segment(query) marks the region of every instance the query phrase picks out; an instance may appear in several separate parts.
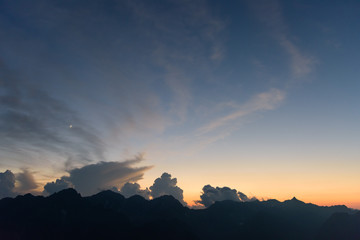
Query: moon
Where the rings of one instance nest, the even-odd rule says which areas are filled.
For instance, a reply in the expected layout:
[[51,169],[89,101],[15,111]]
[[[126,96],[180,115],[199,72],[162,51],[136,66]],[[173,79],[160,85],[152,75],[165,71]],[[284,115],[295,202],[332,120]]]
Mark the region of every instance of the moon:
[[69,128],[72,128],[72,125],[70,123]]

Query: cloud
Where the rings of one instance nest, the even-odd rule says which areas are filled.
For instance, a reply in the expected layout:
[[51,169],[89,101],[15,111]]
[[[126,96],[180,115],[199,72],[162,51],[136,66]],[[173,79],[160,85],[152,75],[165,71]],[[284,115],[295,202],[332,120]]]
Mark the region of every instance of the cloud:
[[283,48],[289,55],[291,59],[291,68],[293,76],[298,78],[305,76],[310,73],[313,69],[316,62],[315,58],[313,56],[309,56],[302,53],[299,48],[291,39],[288,33],[288,27],[284,19],[282,12],[282,8],[279,1],[271,1],[261,0],[259,1],[248,1],[259,19],[268,26],[271,31],[273,36]]
[[236,109],[236,110],[229,114],[219,118],[198,129],[198,135],[203,135],[213,131],[227,124],[232,121],[234,121],[240,118],[256,112],[261,111],[271,110],[277,107],[285,98],[285,92],[278,89],[273,88],[265,92],[260,93],[254,96],[247,102]]
[[202,190],[204,191],[202,193],[200,197],[202,199],[198,201],[196,201],[196,203],[204,205],[205,207],[209,207],[210,206],[217,201],[230,200],[239,202],[242,201],[252,201],[257,199],[253,197],[253,198],[249,199],[243,192],[239,192],[235,189],[232,189],[228,187],[217,187],[215,188],[210,185],[205,185]]
[[245,193],[239,192],[238,193],[239,197],[241,201],[249,201],[250,199],[246,196],[248,195],[243,194]]
[[183,190],[177,186],[177,179],[175,178],[171,178],[171,175],[166,172],[162,174],[160,178],[157,178],[154,182],[154,183],[150,188],[152,197],[155,198],[165,195],[171,195],[178,200],[184,205],[186,205],[186,202],[184,202],[183,195]]
[[[207,20],[211,11],[203,9],[202,4],[165,2],[161,4],[152,4],[145,1],[125,1],[113,2],[110,10],[108,3],[99,0],[80,8],[71,4],[59,4],[52,2],[43,1],[40,3],[28,4],[24,2],[7,6],[11,16],[17,16],[19,23],[27,23],[18,28],[10,21],[1,21],[1,30],[0,49],[5,53],[2,60],[16,72],[23,81],[19,86],[26,91],[30,82],[35,85],[32,89],[45,90],[47,95],[61,103],[66,111],[56,115],[62,118],[54,124],[48,119],[46,114],[32,115],[30,110],[19,116],[16,110],[3,125],[9,126],[8,122],[15,118],[18,122],[25,121],[36,131],[20,132],[28,137],[19,142],[28,146],[28,142],[32,141],[31,145],[64,155],[70,154],[73,159],[79,158],[85,161],[94,160],[103,160],[104,144],[99,136],[107,136],[101,139],[111,145],[120,143],[126,148],[133,143],[128,139],[138,138],[142,141],[144,135],[161,132],[174,121],[179,120],[178,113],[185,116],[191,94],[185,81],[193,73],[180,65],[177,60],[188,62],[193,66],[193,55],[202,56],[207,49],[200,47],[203,51],[193,54],[201,43],[203,37],[209,36],[207,42],[215,44],[215,33],[220,29],[217,22]],[[173,68],[168,68],[159,63],[157,53],[160,48],[165,50],[159,55]],[[28,31],[28,27],[47,37],[42,39]],[[189,28],[199,35],[195,39],[191,36],[181,39],[188,35]],[[164,4],[169,5],[169,10],[163,11]],[[120,17],[125,15],[130,17],[126,20]],[[73,129],[68,129],[69,124],[73,124]],[[81,121],[73,118],[74,113]],[[67,22],[73,22],[69,29]],[[52,101],[48,101],[52,110]],[[69,107],[74,112],[68,113]],[[8,141],[8,146],[15,146]],[[220,55],[217,49],[216,57]],[[161,77],[159,72],[165,72]],[[180,68],[178,75],[176,68]],[[33,106],[40,106],[34,102]],[[168,95],[169,90],[174,92]],[[95,131],[92,126],[100,131]]]
[[[69,157],[74,156],[78,159],[86,162],[92,159],[99,160],[103,160],[104,144],[93,129],[82,120],[64,103],[52,97],[47,93],[24,81],[19,80],[16,75],[8,70],[0,63],[0,104],[1,108],[0,113],[0,148],[5,152],[19,154],[22,156],[20,159],[31,159],[31,156],[41,153],[54,153],[59,156]],[[69,128],[69,124],[73,124],[72,128]]]
[[142,155],[138,155],[133,159],[122,162],[101,162],[94,164],[90,164],[82,167],[69,170],[68,171],[69,176],[64,176],[53,183],[46,184],[47,188],[45,191],[49,193],[69,184],[70,184],[83,195],[90,195],[106,189],[110,189],[114,187],[120,187],[127,182],[135,182],[143,178],[144,172],[152,168],[151,166],[139,167],[132,167],[143,160]]
[[45,184],[44,188],[44,192],[43,192],[45,195],[50,194],[52,194],[60,191],[64,189],[71,188],[73,188],[73,185],[69,182],[63,179],[56,179],[56,181],[50,182],[46,184]]
[[17,183],[16,191],[23,194],[31,192],[37,188],[38,186],[38,185],[35,180],[32,173],[29,170],[25,169],[20,173],[16,174],[16,180],[18,184]]
[[[187,121],[188,113],[195,105],[191,103],[199,94],[194,94],[193,86],[200,82],[207,82],[215,66],[224,56],[225,43],[223,31],[226,25],[206,1],[166,1],[159,4],[154,4],[147,1],[122,1],[111,3],[111,12],[108,3],[97,0],[85,7],[44,1],[33,4],[10,4],[7,8],[10,16],[16,16],[22,28],[14,25],[13,21],[1,21],[0,49],[5,53],[2,60],[18,74],[8,74],[10,78],[19,78],[24,81],[17,81],[20,99],[26,98],[33,90],[44,93],[47,99],[37,100],[39,94],[35,92],[30,98],[29,104],[20,111],[16,110],[7,113],[6,121],[2,124],[4,129],[10,127],[16,131],[5,130],[7,138],[0,138],[0,147],[7,151],[22,155],[17,161],[31,161],[22,157],[29,152],[35,156],[40,151],[50,152],[49,157],[44,157],[45,161],[54,161],[50,166],[62,167],[62,162],[57,159],[81,161],[81,165],[92,162],[114,160],[104,158],[104,148],[109,149],[106,153],[106,157],[118,156],[120,151],[119,142],[124,149],[132,149],[135,141],[146,144],[155,135]],[[27,28],[35,29],[47,38],[40,38]],[[32,110],[44,105],[49,105],[47,109],[36,112]],[[56,109],[53,104],[62,108],[54,114],[47,114]],[[118,16],[129,16],[126,21]],[[68,28],[68,22],[72,22],[72,27]],[[74,128],[67,128],[71,123]],[[23,131],[27,128],[33,131]]]
[[[147,44],[153,44],[152,62],[165,71],[161,77],[168,88],[166,91],[171,91],[171,97],[166,99],[168,103],[168,113],[171,123],[181,123],[185,121],[192,102],[194,98],[192,86],[194,79],[199,80],[195,75],[200,71],[202,72],[202,78],[212,71],[212,66],[224,58],[224,46],[223,31],[225,27],[225,22],[218,18],[206,1],[175,1],[165,2],[160,5],[150,3],[146,1],[128,1],[127,4],[140,24],[138,26],[142,31],[142,33],[146,32]],[[165,6],[167,6],[166,11],[161,10]]]
[[217,187],[215,188],[210,185],[206,185],[202,188],[203,192],[201,196],[200,195],[201,200],[195,202],[202,204],[206,207],[207,207],[213,204],[214,202],[219,201],[227,200],[240,201],[239,197],[237,193],[236,189],[231,189],[228,187],[221,187],[223,188]]
[[35,190],[39,187],[35,180],[32,173],[29,170],[25,169],[22,172],[14,174],[11,170],[6,170],[5,172],[1,173],[0,174],[0,198],[7,197],[12,197],[20,194],[33,193],[37,194],[38,192]]
[[144,189],[146,190],[140,189],[140,185],[137,183],[130,183],[128,182],[124,184],[120,191],[121,194],[126,197],[130,197],[134,195],[139,195],[145,198],[145,199],[149,199],[151,193],[150,192],[148,188]]
[[250,201],[254,201],[259,200],[255,197],[253,197],[249,198],[248,196],[241,192],[238,192],[239,197],[241,201],[246,202]]
[[306,75],[312,72],[313,69],[316,62],[315,58],[310,56],[306,56],[302,54],[297,46],[287,38],[285,36],[281,36],[280,39],[280,43],[285,49],[291,57],[291,62],[292,62],[291,66],[293,75],[296,77],[301,77]]
[[6,197],[10,197],[14,195],[14,193],[13,191],[15,187],[15,175],[9,170],[4,171],[6,172],[0,173],[0,199]]

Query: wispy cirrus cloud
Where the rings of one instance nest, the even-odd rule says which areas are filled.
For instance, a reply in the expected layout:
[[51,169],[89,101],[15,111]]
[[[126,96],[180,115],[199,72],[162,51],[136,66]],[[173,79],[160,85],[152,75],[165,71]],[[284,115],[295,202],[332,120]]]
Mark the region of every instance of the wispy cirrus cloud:
[[[208,123],[200,127],[196,131],[196,135],[201,138],[202,145],[206,145],[223,138],[229,135],[232,131],[236,130],[237,122],[256,113],[275,109],[285,100],[287,93],[287,89],[279,87],[281,88],[272,88],[267,91],[253,95],[247,102],[242,103],[235,101],[230,112],[214,119]],[[303,53],[299,47],[295,42],[289,32],[289,28],[283,16],[281,4],[277,1],[261,1],[248,1],[249,4],[256,14],[257,18],[269,28],[272,36],[290,57],[290,66],[291,78],[299,79],[306,76],[312,72],[316,63],[315,59],[313,56]]]
[[211,132],[242,117],[244,117],[255,112],[271,110],[275,108],[284,100],[286,95],[284,91],[277,89],[271,89],[266,92],[260,93],[254,96],[247,102],[240,106],[234,111],[224,116],[220,117],[201,127],[197,131],[198,135],[203,135]]
[[[152,150],[152,154],[162,157],[167,156],[173,156],[177,158],[186,158],[202,151],[211,145],[228,137],[238,131],[241,126],[252,121],[254,117],[260,116],[267,111],[273,110],[279,107],[286,100],[286,92],[280,89],[272,88],[267,91],[255,95],[243,103],[229,102],[231,103],[219,103],[220,109],[216,108],[215,114],[217,114],[217,117],[208,118],[208,122],[204,121],[191,131],[180,135],[174,136],[164,140],[153,141],[148,148]],[[224,113],[224,108],[226,108],[227,113]]]
[[130,1],[126,3],[133,11],[139,27],[145,35],[148,42],[153,48],[150,57],[152,62],[157,68],[161,68],[163,72],[159,77],[166,87],[166,91],[171,92],[170,97],[166,96],[166,114],[171,124],[184,123],[188,116],[189,109],[194,101],[194,92],[193,85],[195,81],[204,81],[198,77],[199,71],[203,75],[209,74],[213,65],[221,61],[224,57],[225,47],[221,34],[226,26],[225,22],[215,16],[208,5],[207,1],[165,1],[162,7],[166,6],[166,10],[160,9],[156,6],[145,1]]
[[291,57],[291,67],[293,75],[297,78],[305,76],[313,71],[316,62],[315,58],[311,56],[307,56],[301,53],[299,49],[294,43],[284,36],[282,36],[279,40],[281,45],[282,45]]
[[[7,153],[14,153],[18,155],[23,159],[26,158],[30,159],[35,154],[41,153],[45,154],[50,153],[54,153],[64,157],[66,159],[75,156],[80,161],[103,160],[105,148],[103,141],[96,135],[96,131],[92,128],[64,103],[54,98],[47,93],[22,80],[18,79],[17,75],[8,70],[5,66],[0,66],[0,104],[1,108],[0,113],[0,149]],[[23,174],[24,178],[29,174]],[[25,166],[29,166],[28,162]],[[70,128],[69,126],[75,124]]]
[[278,1],[272,1],[261,0],[257,1],[249,1],[249,5],[254,11],[259,20],[268,26],[274,39],[276,39],[281,47],[285,50],[290,57],[291,61],[291,66],[290,64],[292,75],[296,78],[303,77],[312,72],[316,63],[315,57],[308,54],[303,53],[299,47],[292,39],[293,39],[289,32],[289,27],[284,19],[282,11],[282,7]]

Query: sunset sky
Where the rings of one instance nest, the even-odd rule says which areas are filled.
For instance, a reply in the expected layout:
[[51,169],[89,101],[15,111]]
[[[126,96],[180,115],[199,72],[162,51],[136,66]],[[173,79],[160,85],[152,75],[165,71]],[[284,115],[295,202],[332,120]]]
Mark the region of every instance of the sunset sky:
[[[165,171],[177,179],[177,184],[184,192],[185,201],[192,205],[192,200],[198,200],[204,185],[232,188],[259,199],[275,198],[282,201],[294,196],[303,201],[323,205],[343,204],[360,209],[360,14],[359,0],[333,1],[268,1],[264,0],[246,1],[95,1],[0,0],[0,173],[10,169],[21,183],[21,178],[32,179],[36,186],[26,188],[26,184],[18,188],[20,194],[30,188],[32,192],[42,192],[44,184],[71,174],[75,175],[74,170],[100,163],[112,169],[120,169],[117,176],[105,179],[94,170],[92,180],[98,179],[119,188],[128,180],[139,183],[143,189],[150,186]],[[127,160],[129,164],[111,166],[100,162],[123,162]],[[124,166],[135,176],[123,178]]]

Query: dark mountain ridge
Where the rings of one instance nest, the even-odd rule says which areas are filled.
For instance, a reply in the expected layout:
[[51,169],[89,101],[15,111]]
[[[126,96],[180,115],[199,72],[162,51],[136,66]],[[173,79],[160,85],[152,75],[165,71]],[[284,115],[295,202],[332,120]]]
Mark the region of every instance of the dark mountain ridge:
[[46,197],[28,194],[14,198],[5,198],[0,201],[0,239],[146,239],[307,239],[360,239],[360,213],[345,206],[324,207],[305,203],[294,198],[283,202],[275,200],[244,202],[225,201],[217,202],[206,209],[194,210],[184,206],[172,196],[164,196],[151,200],[147,200],[137,195],[127,198],[118,193],[107,190],[88,197],[83,197],[73,189],[67,189]]

